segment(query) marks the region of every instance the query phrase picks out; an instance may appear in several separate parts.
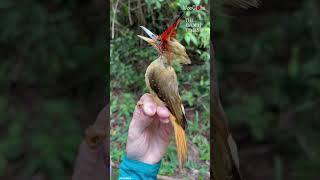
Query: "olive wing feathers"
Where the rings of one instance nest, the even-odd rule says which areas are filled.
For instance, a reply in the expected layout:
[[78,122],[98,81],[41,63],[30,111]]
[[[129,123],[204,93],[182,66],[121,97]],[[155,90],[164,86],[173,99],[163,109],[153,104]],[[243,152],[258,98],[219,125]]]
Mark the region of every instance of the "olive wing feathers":
[[156,93],[160,100],[164,102],[167,106],[170,112],[176,117],[178,125],[179,124],[184,129],[186,128],[187,124],[185,114],[181,100],[178,90],[178,85],[176,77],[176,75],[173,69],[166,69],[162,71],[151,71],[148,76],[149,84],[152,90]]

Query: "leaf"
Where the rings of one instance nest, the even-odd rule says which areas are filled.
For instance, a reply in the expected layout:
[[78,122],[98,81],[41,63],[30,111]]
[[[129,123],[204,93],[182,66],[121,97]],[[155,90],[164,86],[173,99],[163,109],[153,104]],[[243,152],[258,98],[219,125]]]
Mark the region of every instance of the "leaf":
[[184,38],[187,44],[190,45],[190,39],[191,39],[189,35],[190,34],[186,34]]
[[188,91],[189,92],[184,93],[181,98],[184,100],[182,101],[187,101],[189,106],[193,106],[196,99],[195,98],[192,92]]
[[207,52],[203,52],[200,56],[201,59],[205,61],[208,61],[210,58],[210,54]]
[[181,9],[184,5],[185,6],[189,5],[190,1],[188,0],[180,0],[179,2]]
[[192,33],[190,37],[192,42],[197,46],[198,46],[198,42],[196,38]]
[[193,1],[195,5],[199,5],[201,1],[202,0],[193,0]]
[[157,9],[160,9],[161,7],[161,5],[159,1],[156,1],[156,5]]

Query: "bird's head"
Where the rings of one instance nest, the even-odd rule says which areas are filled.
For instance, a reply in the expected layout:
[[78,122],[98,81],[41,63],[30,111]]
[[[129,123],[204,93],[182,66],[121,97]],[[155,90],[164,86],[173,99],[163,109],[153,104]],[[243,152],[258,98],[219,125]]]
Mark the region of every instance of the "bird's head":
[[168,61],[166,62],[171,65],[171,61],[175,61],[182,64],[189,64],[191,63],[190,59],[187,54],[184,46],[176,40],[175,35],[176,37],[176,29],[180,21],[180,19],[182,15],[180,15],[174,23],[169,27],[160,35],[156,35],[146,28],[142,26],[140,26],[143,30],[148,36],[148,37],[138,35],[138,38],[139,37],[151,45],[158,51],[159,55],[165,57],[164,59]]

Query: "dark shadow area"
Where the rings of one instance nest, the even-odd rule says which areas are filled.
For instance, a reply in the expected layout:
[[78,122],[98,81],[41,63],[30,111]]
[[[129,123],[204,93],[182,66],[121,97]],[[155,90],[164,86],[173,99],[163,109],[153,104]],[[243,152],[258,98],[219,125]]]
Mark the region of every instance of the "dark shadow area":
[[220,85],[220,92],[222,103],[228,117],[231,131],[239,149],[240,165],[244,179],[248,180],[313,179],[318,179],[318,170],[320,166],[319,121],[320,115],[319,111],[320,79],[319,69],[320,65],[320,25],[319,21],[320,9],[319,2],[314,0],[302,1],[298,0],[292,1],[286,1],[264,0],[259,8],[251,8],[247,10],[243,10],[231,7],[220,7],[212,26],[215,30],[215,51],[217,62],[217,68]]
[[80,143],[85,134],[85,130],[89,125],[94,123],[98,113],[106,103],[107,79],[107,68],[105,59],[106,53],[106,11],[105,1],[75,1],[71,0],[63,1],[37,1],[33,0],[21,1],[2,0],[0,4],[0,47],[1,56],[0,73],[0,164],[0,179],[12,180],[19,179],[33,179],[37,180],[50,179],[62,180],[71,178],[74,163]]

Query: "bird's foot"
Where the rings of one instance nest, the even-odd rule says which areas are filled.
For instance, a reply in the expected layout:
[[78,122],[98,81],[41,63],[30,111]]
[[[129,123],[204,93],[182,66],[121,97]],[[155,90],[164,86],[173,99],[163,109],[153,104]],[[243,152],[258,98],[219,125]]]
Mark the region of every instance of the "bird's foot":
[[143,106],[143,102],[142,101],[138,101],[137,103],[137,107],[140,108],[144,107]]
[[88,127],[85,132],[86,136],[85,141],[86,139],[87,144],[92,148],[96,147],[100,144],[101,144],[104,139],[105,139],[107,135],[107,131],[105,131],[105,129],[100,128],[94,125],[93,125],[89,127]]

